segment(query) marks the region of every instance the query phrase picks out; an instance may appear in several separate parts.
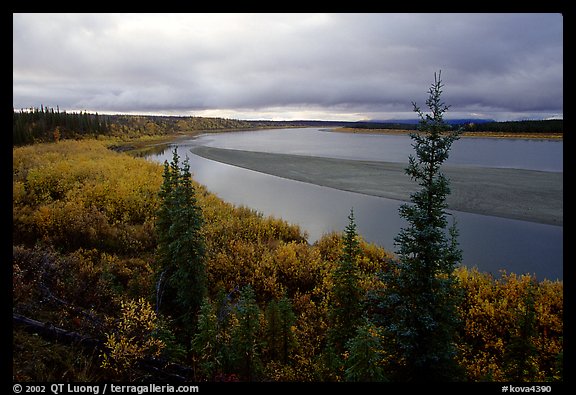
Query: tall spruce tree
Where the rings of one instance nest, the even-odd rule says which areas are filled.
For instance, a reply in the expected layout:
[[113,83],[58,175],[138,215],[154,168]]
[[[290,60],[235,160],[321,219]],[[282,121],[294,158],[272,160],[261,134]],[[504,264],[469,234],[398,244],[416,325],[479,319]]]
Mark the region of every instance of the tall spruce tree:
[[356,335],[356,327],[361,323],[362,313],[362,291],[359,285],[357,262],[360,252],[360,247],[353,210],[352,208],[348,217],[349,223],[345,229],[344,234],[344,243],[340,258],[333,273],[333,286],[331,294],[331,302],[328,314],[330,325],[328,332],[328,341],[330,346],[332,346],[337,355],[342,355],[346,350],[346,343]]
[[391,346],[390,353],[396,356],[392,365],[388,367],[395,380],[408,381],[458,380],[460,371],[454,359],[455,353],[454,339],[459,323],[456,310],[457,292],[453,270],[462,259],[457,240],[457,230],[454,223],[447,231],[446,197],[450,192],[448,179],[441,173],[441,166],[448,157],[452,143],[459,138],[460,131],[452,131],[442,118],[449,107],[441,100],[442,88],[441,75],[435,73],[435,79],[430,89],[426,103],[431,112],[425,115],[413,101],[414,111],[420,116],[419,132],[410,134],[417,157],[410,156],[406,173],[422,188],[411,195],[411,203],[400,206],[399,214],[409,223],[395,239],[399,259],[391,265],[390,270],[381,275],[386,287],[380,302],[378,319]]
[[158,239],[158,250],[159,270],[157,298],[157,305],[160,311],[172,316],[184,326],[186,331],[190,333],[194,332],[196,321],[196,317],[206,293],[206,278],[204,261],[205,257],[205,245],[202,232],[202,226],[203,222],[201,209],[197,203],[187,158],[180,168],[178,151],[174,148],[172,161],[169,165],[167,160],[164,165],[163,183],[160,191],[161,205],[158,212],[156,227]]

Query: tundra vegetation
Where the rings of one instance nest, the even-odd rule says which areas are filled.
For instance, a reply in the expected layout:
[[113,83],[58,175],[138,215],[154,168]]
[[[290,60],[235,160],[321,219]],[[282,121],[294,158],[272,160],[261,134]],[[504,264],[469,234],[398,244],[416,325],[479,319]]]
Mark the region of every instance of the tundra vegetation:
[[[384,345],[387,340],[372,322],[361,319],[352,340],[342,326],[340,309],[358,307],[342,305],[341,290],[352,287],[362,308],[371,312],[370,294],[385,287],[382,274],[394,269],[395,255],[348,233],[328,233],[313,245],[308,245],[304,231],[279,219],[267,217],[245,207],[233,207],[194,183],[195,195],[203,216],[204,260],[206,289],[192,338],[175,335],[187,330],[175,310],[148,310],[143,302],[137,310],[132,303],[141,300],[156,307],[158,277],[162,272],[157,229],[163,166],[107,149],[109,142],[94,139],[30,145],[13,149],[13,312],[106,342],[103,360],[100,353],[32,335],[14,326],[13,378],[17,380],[92,380],[114,378],[130,379],[146,377],[137,363],[125,359],[159,354],[164,362],[194,366],[195,380],[363,380],[384,378],[386,361],[395,360]],[[461,266],[452,271],[451,280],[463,296],[456,308],[462,324],[454,339],[455,359],[465,371],[464,380],[510,380],[518,376],[537,381],[562,379],[563,282],[538,281],[529,275],[505,273],[498,277]],[[131,339],[136,342],[124,346],[136,349],[119,357],[113,344]],[[527,353],[526,368],[514,367],[515,353]],[[135,312],[146,313],[147,322],[139,322]],[[140,328],[122,330],[119,321]],[[251,362],[239,361],[242,355],[250,355]],[[326,348],[334,344],[332,359]],[[353,270],[354,277],[340,275]],[[132,339],[136,332],[142,339]]]
[[410,225],[397,236],[397,254],[363,240],[357,232],[352,209],[345,231],[326,234],[311,246],[299,226],[224,202],[192,180],[186,160],[175,154],[164,166],[108,148],[118,143],[118,135],[69,139],[64,131],[49,141],[13,147],[13,379],[18,381],[177,380],[202,381],[413,381],[418,379],[472,381],[563,381],[563,282],[537,279],[527,274],[501,273],[497,277],[460,264],[456,226],[447,231],[443,199],[450,189],[438,170],[443,158],[425,155],[444,149],[447,156],[452,135],[443,130],[441,114],[447,109],[440,100],[441,84],[439,78],[430,90],[431,117],[422,113],[422,131],[414,135],[417,157],[413,159],[407,173],[424,188],[400,211]]

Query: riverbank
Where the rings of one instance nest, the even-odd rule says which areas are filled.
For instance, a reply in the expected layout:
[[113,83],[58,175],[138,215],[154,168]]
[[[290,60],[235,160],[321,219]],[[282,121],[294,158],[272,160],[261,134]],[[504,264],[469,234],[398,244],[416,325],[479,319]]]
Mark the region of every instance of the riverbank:
[[[509,138],[526,139],[563,140],[563,133],[513,133],[491,132],[465,132],[460,136],[468,138],[504,138],[511,139]],[[384,135],[407,135],[415,132],[415,130],[393,129],[369,129],[359,128],[342,127],[338,128],[333,128],[328,130],[341,133],[365,134]]]
[[[563,226],[563,173],[555,173],[529,170],[447,165],[442,170],[450,178],[452,191],[447,200],[450,209],[460,211],[560,226]],[[281,177],[342,190],[403,201],[409,201],[411,193],[417,190],[417,186],[405,173],[405,164],[400,163],[350,160],[223,149],[203,146],[197,146],[190,149],[193,153],[204,158]]]

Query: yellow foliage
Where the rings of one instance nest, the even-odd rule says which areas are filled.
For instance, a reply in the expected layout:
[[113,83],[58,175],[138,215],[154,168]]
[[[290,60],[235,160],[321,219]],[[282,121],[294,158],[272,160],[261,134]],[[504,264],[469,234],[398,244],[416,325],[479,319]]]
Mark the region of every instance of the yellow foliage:
[[156,315],[149,303],[142,298],[136,301],[132,300],[125,302],[121,302],[121,317],[115,323],[115,332],[106,334],[106,340],[105,344],[106,352],[101,354],[102,360],[101,367],[111,369],[117,373],[121,373],[132,367],[138,361],[149,355],[158,356],[165,345],[161,340],[153,337],[154,332],[157,328],[158,323]]
[[518,316],[526,311],[524,301],[530,287],[535,287],[534,303],[536,316],[536,331],[539,335],[532,338],[538,357],[535,362],[538,372],[535,381],[550,380],[555,374],[557,356],[562,351],[563,317],[562,282],[553,282],[547,281],[535,282],[531,276],[502,273],[501,279],[495,279],[489,274],[480,272],[476,269],[459,268],[455,273],[465,293],[464,301],[459,307],[459,311],[464,321],[464,331],[458,344],[459,352],[458,360],[467,371],[468,378],[474,381],[492,380],[497,381],[507,380],[504,368],[504,358],[510,338],[518,332]]
[[22,241],[42,239],[64,245],[69,248],[88,247],[136,252],[152,246],[153,236],[151,232],[158,201],[157,192],[161,183],[161,167],[145,160],[116,153],[107,149],[104,142],[89,140],[77,141],[67,140],[54,144],[41,144],[13,149],[13,190],[15,194],[13,201],[14,234],[17,241]]

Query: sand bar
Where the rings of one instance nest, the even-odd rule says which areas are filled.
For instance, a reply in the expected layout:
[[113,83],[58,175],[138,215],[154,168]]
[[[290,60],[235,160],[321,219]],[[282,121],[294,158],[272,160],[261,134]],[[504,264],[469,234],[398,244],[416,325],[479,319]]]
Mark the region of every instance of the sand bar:
[[[442,171],[450,179],[451,193],[447,200],[450,209],[473,213],[528,221],[559,226],[563,226],[563,173],[516,169],[445,165]],[[387,162],[350,160],[283,154],[224,149],[202,146],[197,146],[190,149],[193,153],[204,158],[276,176],[347,191],[404,201],[410,201],[410,194],[420,187],[405,174],[406,164]]]

